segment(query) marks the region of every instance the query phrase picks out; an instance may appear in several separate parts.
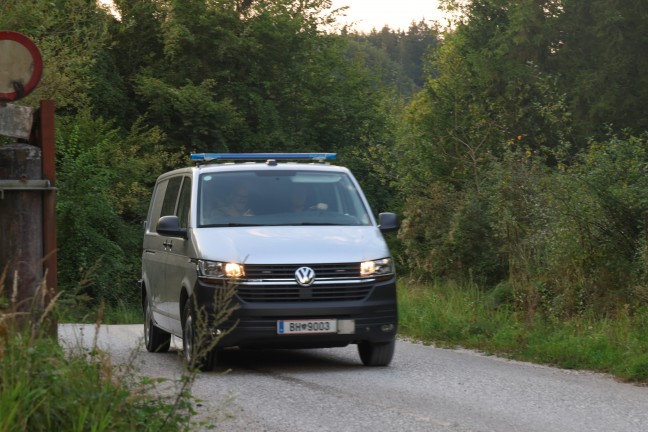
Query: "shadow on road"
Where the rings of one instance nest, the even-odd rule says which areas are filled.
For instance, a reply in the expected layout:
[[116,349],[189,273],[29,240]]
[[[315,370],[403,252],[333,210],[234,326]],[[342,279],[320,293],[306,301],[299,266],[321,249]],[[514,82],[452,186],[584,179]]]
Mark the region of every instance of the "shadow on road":
[[310,350],[288,349],[225,349],[219,353],[218,365],[214,372],[219,372],[230,369],[230,374],[243,373],[250,370],[261,372],[279,371],[284,372],[311,372],[315,373],[330,372],[338,372],[346,370],[356,370],[363,367],[359,360],[351,359],[335,354],[339,348],[331,349],[314,349]]

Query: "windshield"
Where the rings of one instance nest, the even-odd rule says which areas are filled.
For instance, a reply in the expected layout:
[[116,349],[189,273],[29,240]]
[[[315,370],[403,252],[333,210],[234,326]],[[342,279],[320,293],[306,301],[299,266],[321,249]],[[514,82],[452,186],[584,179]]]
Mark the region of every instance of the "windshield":
[[358,191],[347,174],[335,172],[296,170],[205,173],[201,175],[199,186],[198,226],[246,226],[269,225],[370,225],[370,218]]

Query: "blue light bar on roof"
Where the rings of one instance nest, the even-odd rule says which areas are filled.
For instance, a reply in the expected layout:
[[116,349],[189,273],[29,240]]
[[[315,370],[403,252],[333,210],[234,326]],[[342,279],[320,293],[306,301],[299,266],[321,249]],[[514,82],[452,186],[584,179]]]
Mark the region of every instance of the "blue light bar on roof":
[[191,160],[196,161],[227,160],[303,160],[326,161],[336,160],[336,153],[198,153],[196,154],[191,154]]

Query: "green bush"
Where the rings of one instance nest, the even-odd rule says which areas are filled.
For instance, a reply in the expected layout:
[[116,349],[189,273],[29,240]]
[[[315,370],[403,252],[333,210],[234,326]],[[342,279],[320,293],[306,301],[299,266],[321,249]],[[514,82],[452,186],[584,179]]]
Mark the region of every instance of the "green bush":
[[510,288],[509,304],[515,311],[527,313],[530,320],[537,312],[547,316],[570,317],[592,309],[601,315],[614,311],[618,305],[627,304],[634,308],[646,305],[648,298],[647,234],[648,230],[648,178],[645,174],[648,166],[648,137],[610,137],[604,143],[591,143],[589,148],[571,159],[569,165],[561,164],[551,169],[542,159],[515,143],[508,144],[501,157],[484,164],[481,174],[483,182],[479,189],[469,186],[458,188],[445,182],[435,181],[406,200],[404,213],[405,220],[399,236],[406,258],[419,278],[476,282],[485,291],[505,286]]
[[627,304],[635,307],[645,304],[646,298],[640,295],[646,285],[646,221],[645,210],[648,204],[645,192],[648,185],[645,170],[648,165],[647,136],[619,138],[611,135],[604,143],[592,143],[588,150],[579,155],[572,165],[552,174],[546,195],[550,220],[548,226],[546,244],[543,249],[542,284],[546,288],[547,304],[557,315],[570,315],[594,308],[599,314],[614,311],[617,306]]
[[[180,395],[160,396],[156,389],[160,381],[138,376],[131,364],[113,365],[109,356],[96,347],[64,350],[51,334],[52,324],[49,319],[54,308],[51,303],[38,313],[33,312],[28,316],[19,313],[17,307],[4,297],[0,297],[0,414],[0,430],[9,432],[32,431],[172,431],[185,430],[193,415],[192,400],[187,387],[193,382],[189,376]],[[3,281],[0,277],[0,288]]]
[[57,205],[59,260],[59,289],[77,297],[89,299],[94,305],[104,300],[112,304],[129,300],[135,302],[138,295],[134,285],[139,276],[142,232],[142,223],[146,216],[150,194],[156,177],[166,169],[177,164],[179,158],[162,151],[159,146],[161,135],[156,129],[144,130],[137,123],[130,132],[126,133],[116,128],[109,122],[93,118],[87,113],[61,118],[57,143],[58,183],[59,192]]

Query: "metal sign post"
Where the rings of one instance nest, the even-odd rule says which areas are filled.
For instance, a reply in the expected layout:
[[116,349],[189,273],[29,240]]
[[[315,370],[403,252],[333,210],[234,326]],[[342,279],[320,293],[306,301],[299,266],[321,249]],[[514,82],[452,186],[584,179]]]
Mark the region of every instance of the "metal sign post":
[[[7,103],[28,95],[38,85],[42,73],[43,63],[39,50],[31,40],[16,32],[0,31],[0,134],[18,139],[16,143],[0,146],[0,251],[0,274],[5,274],[3,292],[12,296],[18,311],[32,313],[43,309],[54,296],[57,288],[55,189],[55,146],[54,101],[41,101],[39,110]],[[56,322],[52,319],[50,333],[56,336]],[[17,286],[16,294],[10,291]]]

